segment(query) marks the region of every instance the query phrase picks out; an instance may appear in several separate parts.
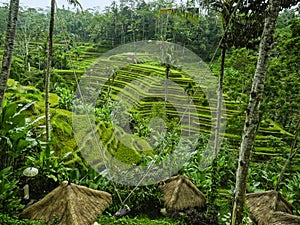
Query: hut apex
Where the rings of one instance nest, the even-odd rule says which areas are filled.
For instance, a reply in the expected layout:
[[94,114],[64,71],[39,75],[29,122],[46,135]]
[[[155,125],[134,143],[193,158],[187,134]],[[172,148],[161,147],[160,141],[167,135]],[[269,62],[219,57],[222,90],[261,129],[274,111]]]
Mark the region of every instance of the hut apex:
[[183,175],[179,175],[170,178],[164,181],[164,185],[161,188],[164,198],[164,205],[167,211],[180,210],[199,207],[200,208],[205,207],[206,203],[205,197],[203,193],[195,186],[187,176]]
[[52,222],[56,219],[58,219],[60,225],[89,225],[93,224],[99,215],[108,207],[112,204],[112,197],[109,193],[101,191],[95,190],[89,188],[64,181],[58,187],[48,194],[42,199],[34,204],[23,210],[19,217],[34,220],[41,220],[47,223]]

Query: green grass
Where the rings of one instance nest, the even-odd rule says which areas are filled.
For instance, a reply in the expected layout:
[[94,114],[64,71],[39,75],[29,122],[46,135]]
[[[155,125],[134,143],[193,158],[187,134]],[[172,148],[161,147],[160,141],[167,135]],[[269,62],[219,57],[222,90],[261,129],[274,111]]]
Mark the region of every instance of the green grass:
[[[20,220],[16,218],[9,216],[10,215],[0,213],[0,224],[3,225],[44,225],[46,224],[39,221],[29,220]],[[49,225],[51,225],[50,223]]]
[[164,217],[154,219],[150,219],[149,217],[141,215],[133,218],[126,216],[117,220],[112,216],[107,214],[103,214],[98,218],[97,222],[102,225],[107,224],[107,225],[111,224],[120,225],[164,225],[178,225],[182,224],[180,222],[170,218]]

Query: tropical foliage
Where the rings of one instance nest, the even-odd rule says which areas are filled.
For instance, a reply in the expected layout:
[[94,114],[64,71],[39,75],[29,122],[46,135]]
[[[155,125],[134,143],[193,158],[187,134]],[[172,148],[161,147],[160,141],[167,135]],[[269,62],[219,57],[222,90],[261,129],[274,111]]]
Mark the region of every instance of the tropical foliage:
[[[257,66],[259,37],[263,28],[250,18],[252,14],[260,21],[267,4],[263,3],[263,7],[256,11],[258,6],[240,5],[233,18],[228,14],[234,5],[234,1],[207,1],[206,6],[197,6],[192,2],[177,4],[171,1],[158,0],[154,2],[121,0],[100,11],[95,9],[81,10],[58,9],[55,16],[57,22],[54,27],[52,68],[49,97],[51,121],[51,141],[45,139],[45,128],[44,77],[47,66],[48,25],[51,11],[44,9],[20,8],[11,69],[0,114],[0,224],[43,224],[37,221],[16,220],[17,215],[27,204],[42,198],[64,180],[111,193],[113,197],[113,204],[97,220],[103,224],[229,224],[236,179],[237,162],[252,81]],[[299,131],[300,91],[299,57],[300,29],[299,6],[282,10],[278,17],[274,45],[271,52],[265,87],[261,104],[259,126],[256,133],[246,188],[248,193],[273,189],[278,186],[284,197],[295,206],[294,214],[300,215],[300,178]],[[154,96],[143,96],[143,89],[133,81],[156,76],[162,78],[167,77],[177,83],[196,104],[201,133],[196,143],[185,143],[193,146],[194,150],[179,172],[188,176],[191,180],[207,197],[207,208],[172,212],[168,218],[159,213],[164,206],[162,195],[157,184],[136,187],[118,183],[108,179],[106,165],[100,160],[93,161],[93,155],[87,157],[82,148],[91,147],[96,133],[103,142],[104,150],[119,160],[129,165],[148,166],[168,159],[180,141],[181,135],[180,119],[175,107]],[[111,49],[129,42],[162,40],[179,44],[193,51],[209,65],[215,77],[219,76],[221,56],[219,43],[224,34],[224,24],[232,19],[226,46],[226,57],[224,68],[223,96],[226,109],[225,116],[227,123],[216,164],[201,168],[202,163],[206,158],[206,149],[210,139],[213,121],[207,98],[202,91],[196,91],[195,81],[178,67],[170,67],[166,76],[166,66],[160,62],[137,62],[118,69],[100,92],[95,106],[81,104],[76,87],[85,72],[102,54]],[[72,124],[74,110],[79,116],[94,113],[95,130],[90,128],[84,133],[76,132],[82,137],[82,143],[77,144]],[[141,95],[139,102],[128,110],[128,102],[117,99],[119,92],[129,84]],[[9,9],[6,5],[0,7],[0,30],[5,31]],[[295,152],[280,184],[278,178],[291,149]],[[113,215],[126,204],[131,208],[130,213],[117,221]],[[36,177],[25,177],[22,172],[27,166],[36,168],[40,171]],[[5,32],[0,33],[0,54],[4,53]],[[25,199],[23,187],[28,184],[30,188],[30,199]],[[242,38],[239,43],[235,36],[247,33],[248,37]],[[190,103],[182,103],[181,107],[188,109]],[[159,123],[164,120],[164,134]],[[247,210],[242,223],[247,223]],[[130,101],[137,101],[136,96],[131,96]],[[191,124],[191,130],[196,129],[197,125]],[[186,146],[180,146],[183,153]],[[211,218],[217,212],[217,218]],[[119,58],[128,57],[120,54]]]

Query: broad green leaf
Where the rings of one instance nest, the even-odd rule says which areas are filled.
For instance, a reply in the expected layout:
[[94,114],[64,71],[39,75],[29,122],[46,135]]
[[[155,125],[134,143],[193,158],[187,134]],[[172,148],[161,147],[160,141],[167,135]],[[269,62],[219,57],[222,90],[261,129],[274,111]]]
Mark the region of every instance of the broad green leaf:
[[16,127],[21,127],[25,126],[26,122],[25,116],[20,114],[18,114],[14,116],[11,121],[12,121],[12,125]]
[[27,146],[28,148],[28,146],[30,142],[27,140],[22,139],[18,142],[17,147],[17,149],[22,150],[24,150]]
[[5,175],[6,176],[7,176],[11,173],[12,167],[8,166],[10,167],[7,167],[1,170],[0,173],[1,181]]
[[13,147],[13,145],[10,139],[9,138],[4,136],[5,137],[1,137],[5,140],[6,140],[6,145],[7,143],[8,147],[12,149]]
[[24,139],[26,138],[27,130],[23,128],[22,129],[18,129],[14,131],[16,132],[11,132],[10,135],[11,140],[14,142],[18,140],[23,138]]
[[8,105],[4,108],[2,114],[3,112],[3,123],[7,122],[5,121],[10,121],[10,118],[14,115],[16,114],[16,109],[17,111],[18,105],[16,103],[12,103]]

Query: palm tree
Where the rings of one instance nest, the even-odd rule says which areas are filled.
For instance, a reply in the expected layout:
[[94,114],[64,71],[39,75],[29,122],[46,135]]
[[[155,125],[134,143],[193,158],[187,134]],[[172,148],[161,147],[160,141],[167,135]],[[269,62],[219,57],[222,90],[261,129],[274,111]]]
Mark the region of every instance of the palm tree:
[[54,27],[55,7],[55,0],[51,0],[50,17],[49,33],[48,40],[49,41],[48,45],[48,49],[47,66],[45,80],[45,107],[46,127],[46,140],[49,141],[50,139],[51,134],[50,129],[50,81],[51,71],[53,52],[53,33]]
[[[53,47],[53,33],[54,29],[55,13],[55,6],[56,2],[55,0],[51,0],[50,17],[49,32],[48,41],[49,41],[48,45],[48,49],[47,66],[45,78],[45,107],[46,127],[46,141],[49,141],[51,136],[50,121],[50,85],[51,69],[52,65]],[[81,4],[76,0],[68,0],[69,3],[79,7],[82,8]]]
[[9,12],[8,17],[7,28],[5,46],[4,52],[3,56],[2,67],[0,74],[0,110],[2,107],[2,103],[4,99],[4,95],[6,90],[7,83],[9,76],[11,67],[13,51],[14,49],[14,42],[16,34],[17,22],[18,18],[19,6],[19,0],[10,0]]

